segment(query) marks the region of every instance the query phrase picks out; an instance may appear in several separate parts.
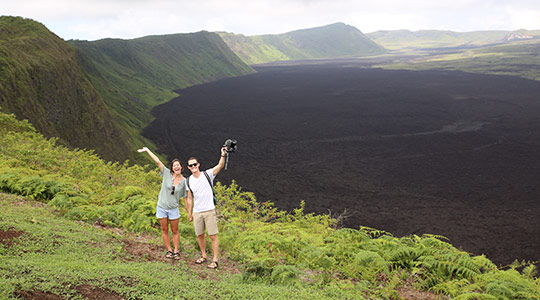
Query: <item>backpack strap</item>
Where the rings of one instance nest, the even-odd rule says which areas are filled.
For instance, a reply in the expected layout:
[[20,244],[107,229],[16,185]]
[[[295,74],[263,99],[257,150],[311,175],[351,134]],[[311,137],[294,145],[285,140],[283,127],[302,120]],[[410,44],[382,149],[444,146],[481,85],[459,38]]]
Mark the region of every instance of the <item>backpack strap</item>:
[[215,197],[214,191],[213,189],[213,185],[209,177],[209,176],[206,171],[203,171],[203,172],[209,183],[212,189],[213,196]]
[[209,176],[206,171],[203,171],[203,172],[207,179],[212,189],[213,196],[213,200],[215,207],[217,204],[217,202],[213,187],[212,181],[211,181]]

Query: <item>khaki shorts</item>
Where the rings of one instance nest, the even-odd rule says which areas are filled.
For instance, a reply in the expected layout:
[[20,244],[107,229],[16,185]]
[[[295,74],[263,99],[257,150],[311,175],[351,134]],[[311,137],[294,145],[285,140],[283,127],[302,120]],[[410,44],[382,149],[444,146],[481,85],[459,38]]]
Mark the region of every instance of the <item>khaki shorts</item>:
[[206,228],[208,232],[208,235],[214,235],[218,233],[217,218],[215,209],[208,211],[196,213],[193,213],[193,221],[195,230],[195,234],[198,236],[204,234]]

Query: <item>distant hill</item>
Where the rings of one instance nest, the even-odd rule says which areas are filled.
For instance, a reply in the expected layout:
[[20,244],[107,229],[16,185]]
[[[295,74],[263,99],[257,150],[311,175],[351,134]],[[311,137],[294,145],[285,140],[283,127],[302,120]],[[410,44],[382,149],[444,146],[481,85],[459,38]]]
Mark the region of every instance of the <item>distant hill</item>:
[[87,76],[74,49],[40,23],[19,17],[0,17],[0,107],[2,111],[14,113],[20,119],[27,119],[42,133],[48,137],[57,137],[62,144],[80,148],[94,149],[106,159],[113,160],[130,158],[125,150],[135,146],[114,116],[109,110]]
[[220,32],[219,34],[231,49],[245,62],[249,64],[255,64],[275,61],[309,59],[368,56],[382,54],[386,52],[384,48],[371,40],[360,31],[354,27],[341,23],[337,23],[321,27],[294,31],[282,34],[270,35],[246,36],[239,34]]
[[206,32],[145,37],[131,40],[108,39],[92,42],[76,40],[65,42],[38,22],[20,17],[0,17],[0,108],[5,112],[11,112],[21,119],[27,119],[46,137],[58,137],[60,142],[71,147],[93,149],[106,160],[140,160],[141,156],[134,153],[138,146],[151,143],[140,135],[140,130],[153,119],[149,111],[156,105],[178,96],[173,90],[225,77],[247,74],[255,71],[234,54],[217,34]]
[[392,30],[388,31],[376,31],[365,35],[379,44],[390,50],[404,50],[430,48],[437,48],[467,46],[481,46],[490,44],[501,43],[516,39],[520,39],[533,38],[540,35],[540,31],[516,30],[518,31],[484,31],[460,32],[437,30],[422,30],[418,31],[402,30]]

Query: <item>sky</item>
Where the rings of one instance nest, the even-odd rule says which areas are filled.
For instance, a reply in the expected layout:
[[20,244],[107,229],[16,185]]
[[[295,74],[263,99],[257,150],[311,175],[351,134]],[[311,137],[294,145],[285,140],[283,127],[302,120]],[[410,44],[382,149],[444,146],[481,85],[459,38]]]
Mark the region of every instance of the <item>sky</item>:
[[106,38],[130,39],[150,35],[197,32],[202,30],[213,31],[224,31],[247,35],[276,34],[302,29],[317,27],[339,22],[353,26],[365,33],[381,30],[392,30],[407,29],[412,31],[430,29],[464,32],[483,30],[495,30],[540,29],[540,0],[514,0],[510,1],[494,0],[353,0],[156,0],[0,0],[0,15],[20,16],[38,21],[63,39],[96,40]]

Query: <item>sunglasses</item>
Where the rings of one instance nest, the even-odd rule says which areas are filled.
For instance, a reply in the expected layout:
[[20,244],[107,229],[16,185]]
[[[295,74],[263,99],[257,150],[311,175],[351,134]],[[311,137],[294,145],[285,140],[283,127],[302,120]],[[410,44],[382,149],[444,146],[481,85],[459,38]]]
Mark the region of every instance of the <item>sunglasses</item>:
[[175,186],[173,184],[172,188],[171,195],[174,195],[175,190]]
[[198,165],[198,161],[197,163],[189,164],[188,163],[188,167],[191,167],[189,168],[194,167]]

